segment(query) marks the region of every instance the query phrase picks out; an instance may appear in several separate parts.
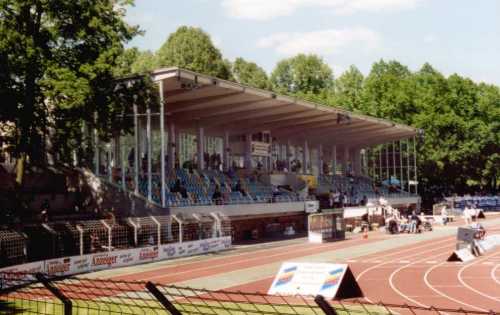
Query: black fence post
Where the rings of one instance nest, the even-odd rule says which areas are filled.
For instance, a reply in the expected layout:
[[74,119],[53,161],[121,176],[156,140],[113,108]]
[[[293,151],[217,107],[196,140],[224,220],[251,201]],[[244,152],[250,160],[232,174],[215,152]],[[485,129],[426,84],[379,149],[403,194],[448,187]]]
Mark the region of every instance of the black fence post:
[[337,313],[334,308],[332,308],[330,304],[326,301],[322,295],[317,295],[314,299],[315,302],[326,315],[337,315]]
[[72,301],[65,296],[60,290],[60,289],[53,285],[51,281],[44,276],[43,274],[39,273],[38,273],[34,275],[38,281],[43,284],[46,289],[50,291],[53,295],[63,303],[64,309],[63,314],[66,315],[72,315]]
[[182,315],[182,313],[178,310],[175,307],[165,296],[153,283],[148,281],[145,286],[148,291],[155,297],[170,314],[175,315]]

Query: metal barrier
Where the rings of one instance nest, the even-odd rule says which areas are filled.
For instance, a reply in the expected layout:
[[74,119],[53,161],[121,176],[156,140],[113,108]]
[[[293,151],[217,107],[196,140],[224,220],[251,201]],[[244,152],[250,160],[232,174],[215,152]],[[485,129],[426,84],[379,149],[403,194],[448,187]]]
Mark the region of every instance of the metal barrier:
[[29,262],[69,256],[74,256],[114,250],[198,240],[231,235],[231,226],[229,218],[217,213],[208,214],[191,214],[172,216],[155,216],[67,222],[51,222],[42,224],[27,226],[18,231],[8,230],[0,230],[0,268],[6,266]]
[[4,308],[4,313],[21,314],[63,315],[82,314],[116,315],[155,314],[211,314],[215,315],[224,314],[252,315],[261,314],[269,315],[278,314],[293,315],[314,314],[375,314],[379,315],[400,314],[462,314],[495,315],[498,311],[483,312],[470,310],[390,304],[381,302],[377,303],[369,303],[363,300],[327,301],[321,296],[278,296],[253,293],[222,291],[213,291],[145,282],[131,282],[106,279],[91,279],[71,277],[65,278],[49,278],[45,275],[17,274],[0,274],[0,310]]

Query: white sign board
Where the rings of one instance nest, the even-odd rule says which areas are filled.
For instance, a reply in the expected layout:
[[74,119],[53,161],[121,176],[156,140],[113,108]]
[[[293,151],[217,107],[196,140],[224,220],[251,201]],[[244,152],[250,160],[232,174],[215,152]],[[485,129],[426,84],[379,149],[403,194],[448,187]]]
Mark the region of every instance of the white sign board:
[[316,295],[320,294],[325,297],[332,298],[336,296],[342,280],[348,268],[348,264],[313,263],[300,263],[287,262],[283,263],[270,288],[267,294],[282,295]]
[[454,251],[450,257],[449,256],[448,261],[456,261],[467,262],[475,259],[475,256],[474,256],[469,248],[462,248],[462,249]]
[[306,201],[305,204],[305,212],[308,213],[314,213],[318,211],[319,207],[319,201]]

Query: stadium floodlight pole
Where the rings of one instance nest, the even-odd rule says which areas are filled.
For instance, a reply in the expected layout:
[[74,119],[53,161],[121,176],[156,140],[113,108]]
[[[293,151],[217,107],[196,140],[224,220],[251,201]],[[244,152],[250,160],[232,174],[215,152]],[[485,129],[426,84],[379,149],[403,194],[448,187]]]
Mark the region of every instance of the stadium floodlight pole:
[[[160,110],[160,124],[161,146],[160,158],[161,178],[161,203],[162,207],[166,207],[165,184],[165,113],[164,84],[162,79],[159,83]],[[169,162],[171,158],[170,153],[169,158]]]
[[134,190],[135,194],[139,194],[139,140],[139,136],[138,115],[138,109],[136,104],[133,105],[134,119],[134,147],[135,145],[134,152]]
[[151,166],[152,156],[151,158],[152,152],[151,130],[151,109],[148,107],[146,110],[146,119],[147,117],[146,126],[146,134],[147,156],[147,195],[148,201],[152,202],[152,179]]
[[414,135],[413,140],[414,160],[414,176],[415,194],[419,193],[418,192],[418,186],[417,169],[417,159],[416,142],[416,138]]

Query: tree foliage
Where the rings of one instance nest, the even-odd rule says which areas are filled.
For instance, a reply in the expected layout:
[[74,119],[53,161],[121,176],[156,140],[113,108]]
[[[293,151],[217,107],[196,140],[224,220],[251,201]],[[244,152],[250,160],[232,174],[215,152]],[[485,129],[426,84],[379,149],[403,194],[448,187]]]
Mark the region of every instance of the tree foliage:
[[157,58],[158,66],[163,67],[175,66],[189,70],[229,80],[231,71],[227,63],[223,60],[221,52],[213,45],[209,35],[199,28],[182,26],[169,36],[167,40],[162,46],[157,53]]
[[240,57],[233,62],[232,67],[232,73],[236,81],[240,83],[258,88],[265,89],[269,89],[269,80],[267,75],[265,71],[254,62],[249,62]]
[[318,56],[311,54],[312,55],[299,54],[297,56],[280,61],[272,72],[270,81],[273,89],[279,93],[292,94],[300,94],[305,95],[309,94],[316,95],[325,95],[330,91],[333,86],[333,73],[330,67]]
[[[0,5],[0,95],[2,102],[0,109],[0,124],[14,123],[13,142],[13,155],[18,158],[18,183],[22,184],[23,171],[25,162],[44,163],[46,151],[56,152],[64,157],[70,151],[81,146],[82,122],[97,129],[102,137],[109,138],[112,132],[122,129],[123,115],[130,107],[121,101],[136,92],[131,85],[119,84],[115,79],[117,63],[124,50],[123,44],[133,38],[138,32],[138,28],[129,26],[123,19],[126,7],[133,2],[129,0],[113,0],[77,1],[55,0],[50,1],[30,0],[23,1],[1,0]],[[125,57],[132,58],[136,52],[130,51]],[[47,146],[48,138],[53,142]]]

